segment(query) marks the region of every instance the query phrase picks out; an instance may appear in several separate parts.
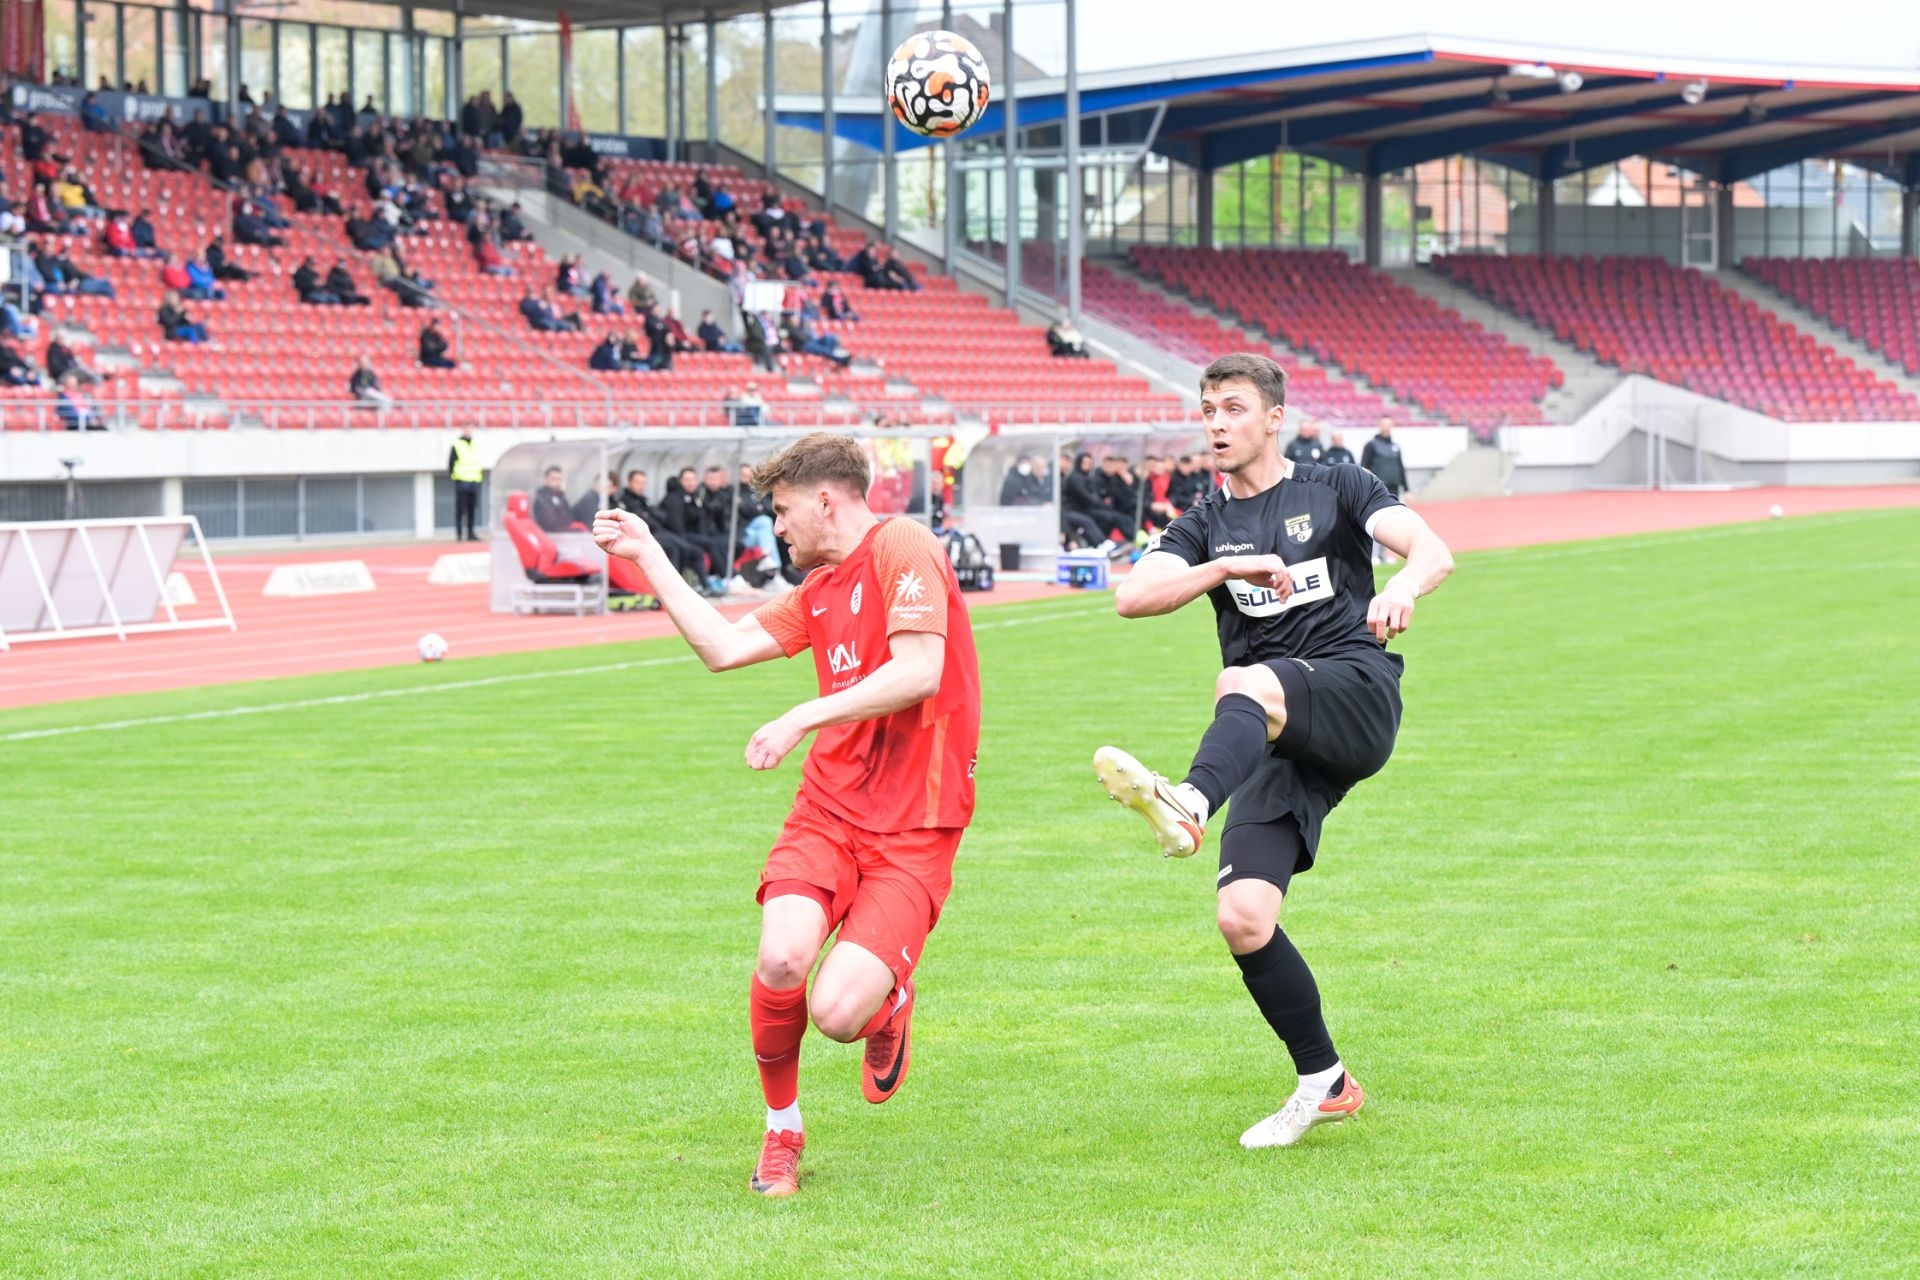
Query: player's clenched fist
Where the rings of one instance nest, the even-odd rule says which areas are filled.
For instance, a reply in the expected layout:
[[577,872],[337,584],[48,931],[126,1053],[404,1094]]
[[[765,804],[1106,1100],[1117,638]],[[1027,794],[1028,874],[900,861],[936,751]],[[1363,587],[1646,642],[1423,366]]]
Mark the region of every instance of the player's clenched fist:
[[623,510],[602,510],[595,515],[592,533],[597,544],[606,554],[635,561],[652,541],[653,537],[646,523],[634,514]]
[[805,737],[807,730],[784,716],[767,724],[755,733],[747,746],[745,757],[750,767],[756,770],[774,769]]
[[1286,563],[1279,555],[1230,556],[1221,561],[1228,579],[1245,581],[1260,587],[1270,589],[1283,601],[1291,596],[1293,589],[1291,573]]

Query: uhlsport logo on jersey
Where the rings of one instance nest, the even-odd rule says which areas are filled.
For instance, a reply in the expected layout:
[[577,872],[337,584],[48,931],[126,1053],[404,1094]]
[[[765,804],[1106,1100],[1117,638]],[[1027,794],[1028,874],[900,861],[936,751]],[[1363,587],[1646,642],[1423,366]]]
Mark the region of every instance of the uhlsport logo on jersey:
[[831,670],[836,675],[841,675],[856,671],[860,668],[861,662],[853,643],[843,643],[832,646],[828,655]]
[[1283,600],[1275,590],[1242,581],[1230,581],[1226,584],[1240,612],[1253,617],[1274,616],[1301,605],[1330,598],[1334,595],[1327,558],[1322,557],[1288,566],[1293,584],[1292,594]]

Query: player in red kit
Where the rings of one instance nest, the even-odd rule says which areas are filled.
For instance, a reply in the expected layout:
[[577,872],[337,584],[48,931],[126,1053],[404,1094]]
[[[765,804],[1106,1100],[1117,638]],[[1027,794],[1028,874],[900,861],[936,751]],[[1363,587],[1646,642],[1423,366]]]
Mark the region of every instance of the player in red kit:
[[[644,571],[681,634],[711,670],[725,670],[812,650],[821,693],[761,727],[746,746],[746,763],[770,770],[816,730],[794,806],[761,874],[762,931],[750,1000],[752,1040],[767,1105],[767,1131],[750,1186],[775,1197],[797,1192],[804,1133],[798,1102],[799,1048],[809,1021],[836,1042],[866,1041],[861,1084],[868,1102],[885,1103],[907,1077],[915,991],[911,976],[949,891],[953,858],[972,812],[980,713],[978,668],[967,611],[941,542],[910,519],[879,521],[867,506],[870,466],[859,444],[845,437],[815,432],[754,469],[753,486],[772,500],[777,533],[790,544],[796,564],[811,571],[800,587],[732,623],[681,579],[643,521],[622,510],[596,515],[594,537],[607,554],[632,560]],[[829,934],[840,931],[808,994],[807,978]]]

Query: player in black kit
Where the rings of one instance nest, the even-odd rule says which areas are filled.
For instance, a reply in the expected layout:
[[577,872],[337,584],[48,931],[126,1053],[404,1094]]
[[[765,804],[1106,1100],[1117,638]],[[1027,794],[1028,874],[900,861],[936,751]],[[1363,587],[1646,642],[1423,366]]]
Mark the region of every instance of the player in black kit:
[[[1166,854],[1185,857],[1198,850],[1207,820],[1233,799],[1220,841],[1218,923],[1252,997],[1293,1058],[1300,1082],[1281,1110],[1249,1128],[1240,1140],[1248,1148],[1292,1145],[1317,1125],[1343,1119],[1360,1109],[1365,1096],[1334,1050],[1312,973],[1277,921],[1290,877],[1313,866],[1324,818],[1354,784],[1385,766],[1399,725],[1402,659],[1384,644],[1408,628],[1418,599],[1452,572],[1451,553],[1427,525],[1363,468],[1287,462],[1277,446],[1284,423],[1285,371],[1263,355],[1229,355],[1209,365],[1200,382],[1206,439],[1225,482],[1174,521],[1118,588],[1116,603],[1122,617],[1165,615],[1206,594],[1215,608],[1224,669],[1215,684],[1215,714],[1184,781],[1175,786],[1115,746],[1096,752],[1095,769],[1111,797],[1145,816]],[[1405,565],[1376,596],[1370,559],[1373,540],[1405,557]]]

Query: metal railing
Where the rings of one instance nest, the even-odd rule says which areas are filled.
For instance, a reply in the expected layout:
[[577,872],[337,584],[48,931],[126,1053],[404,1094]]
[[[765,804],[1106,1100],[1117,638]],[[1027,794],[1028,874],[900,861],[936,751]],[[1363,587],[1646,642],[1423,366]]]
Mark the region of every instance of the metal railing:
[[[954,422],[990,426],[1095,426],[1145,424],[1192,425],[1195,415],[1184,407],[1142,402],[1086,402],[1017,398],[942,405],[913,400],[855,402],[847,400],[787,401],[762,407],[758,423],[747,423],[741,406],[721,401],[622,402],[602,399],[519,401],[491,400],[397,400],[389,406],[343,400],[238,399],[107,400],[94,406],[109,431],[265,429],[290,430],[516,428],[525,430],[693,428],[755,425],[816,428],[847,427],[885,419],[897,424]],[[70,429],[60,418],[56,399],[0,403],[0,426],[12,431],[60,432]]]

